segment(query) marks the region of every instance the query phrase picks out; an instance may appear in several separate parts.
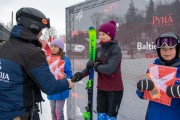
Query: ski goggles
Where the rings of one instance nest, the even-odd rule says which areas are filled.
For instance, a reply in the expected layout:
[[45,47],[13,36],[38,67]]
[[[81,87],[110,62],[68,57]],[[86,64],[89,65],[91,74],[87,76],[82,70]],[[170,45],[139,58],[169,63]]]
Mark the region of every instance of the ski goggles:
[[178,44],[178,40],[173,37],[161,37],[157,38],[155,42],[156,48],[160,48],[164,46],[166,44],[169,48],[173,48]]

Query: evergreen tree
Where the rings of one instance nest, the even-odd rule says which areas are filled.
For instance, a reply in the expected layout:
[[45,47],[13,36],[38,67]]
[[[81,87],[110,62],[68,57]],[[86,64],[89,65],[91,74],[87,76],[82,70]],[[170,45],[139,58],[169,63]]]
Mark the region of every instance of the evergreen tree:
[[148,23],[151,23],[152,18],[155,14],[155,11],[154,4],[153,0],[150,0],[149,5],[147,8],[146,13],[146,19]]
[[131,0],[130,4],[129,5],[129,9],[128,9],[126,14],[125,17],[126,23],[133,23],[135,19],[136,13],[136,8],[135,8],[133,0]]
[[137,20],[136,22],[137,9],[135,8],[133,0],[131,0],[130,5],[129,3],[129,7],[126,14],[125,15],[126,27],[124,31],[124,35],[123,33],[124,36],[127,49],[128,50],[130,49],[131,51],[135,49],[135,45],[137,44],[135,44],[137,40],[136,38],[136,34]]
[[172,4],[173,8],[172,6],[173,10],[173,12],[174,18],[173,16],[174,20],[174,27],[173,25],[174,29],[175,32],[180,34],[180,21],[179,23],[180,19],[180,15],[178,11],[180,11],[180,0],[177,0]]
[[152,41],[154,37],[153,38],[154,34],[153,31],[153,27],[152,23],[153,17],[155,14],[155,9],[153,0],[150,0],[149,4],[146,9],[146,25],[145,29],[146,33],[146,37],[147,39],[145,40],[151,42]]

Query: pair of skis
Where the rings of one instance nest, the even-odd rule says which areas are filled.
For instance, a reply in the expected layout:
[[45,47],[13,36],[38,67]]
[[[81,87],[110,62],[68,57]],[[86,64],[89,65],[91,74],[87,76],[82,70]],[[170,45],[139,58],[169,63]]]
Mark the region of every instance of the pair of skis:
[[[86,112],[83,113],[84,119],[85,120],[93,120],[93,89],[94,73],[94,69],[89,69],[89,79],[86,84],[86,87],[88,95],[88,103],[86,107],[85,106]],[[89,60],[91,60],[95,61],[96,53],[96,32],[95,28],[91,27],[90,27],[88,31],[89,37]]]

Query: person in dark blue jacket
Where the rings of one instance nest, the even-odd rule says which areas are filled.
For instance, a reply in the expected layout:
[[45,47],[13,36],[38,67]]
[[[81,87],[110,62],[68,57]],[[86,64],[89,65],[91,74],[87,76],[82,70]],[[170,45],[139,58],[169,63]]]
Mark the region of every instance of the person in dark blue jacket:
[[41,93],[41,89],[46,94],[50,95],[61,92],[73,87],[73,81],[65,79],[60,80],[56,80],[53,74],[50,72],[48,63],[47,62],[46,57],[44,53],[41,49],[41,44],[39,41],[39,39],[42,34],[42,29],[50,27],[50,22],[48,18],[40,11],[36,9],[32,8],[25,7],[18,10],[16,16],[17,25],[13,26],[11,31],[9,40],[4,44],[0,48],[0,120],[13,120],[17,119],[26,120],[39,120],[38,112],[39,112],[37,103],[43,101]]
[[[64,120],[64,113],[63,115],[64,111],[63,110],[65,102],[65,99],[69,97],[69,90],[68,90],[52,95],[48,95],[48,98],[50,101],[51,110],[52,120]],[[72,77],[72,73],[71,64],[70,60],[66,57],[64,51],[63,53],[64,47],[64,41],[61,39],[56,39],[52,41],[50,47],[52,52],[52,56],[53,55],[59,56],[59,59],[65,60],[64,73],[62,77],[70,78]]]
[[[152,101],[149,101],[149,104],[147,109],[146,118],[144,119],[149,120],[180,120],[180,81],[177,79],[180,79],[180,38],[178,34],[174,33],[165,33],[156,39],[156,47],[158,58],[154,62],[154,64],[168,66],[173,67],[177,67],[177,74],[176,76],[177,80],[176,80],[174,85],[172,86],[167,86],[166,90],[166,94],[170,97],[172,98],[172,100],[170,106],[169,106]],[[140,80],[137,84],[137,88],[138,90],[136,92],[138,96],[142,99],[143,99],[144,92],[142,91],[152,91],[154,88],[154,83],[150,80]]]

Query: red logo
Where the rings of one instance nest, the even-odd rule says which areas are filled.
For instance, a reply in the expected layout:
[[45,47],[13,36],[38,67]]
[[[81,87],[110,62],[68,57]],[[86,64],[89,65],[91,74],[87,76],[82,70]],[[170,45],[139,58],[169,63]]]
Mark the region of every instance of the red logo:
[[152,19],[152,23],[153,27],[166,26],[171,26],[173,23],[174,22],[172,16],[170,15],[166,15],[168,16],[153,16]]
[[104,12],[107,13],[113,10],[114,9],[115,9],[119,6],[115,3],[111,3],[111,4],[106,5],[104,9]]

